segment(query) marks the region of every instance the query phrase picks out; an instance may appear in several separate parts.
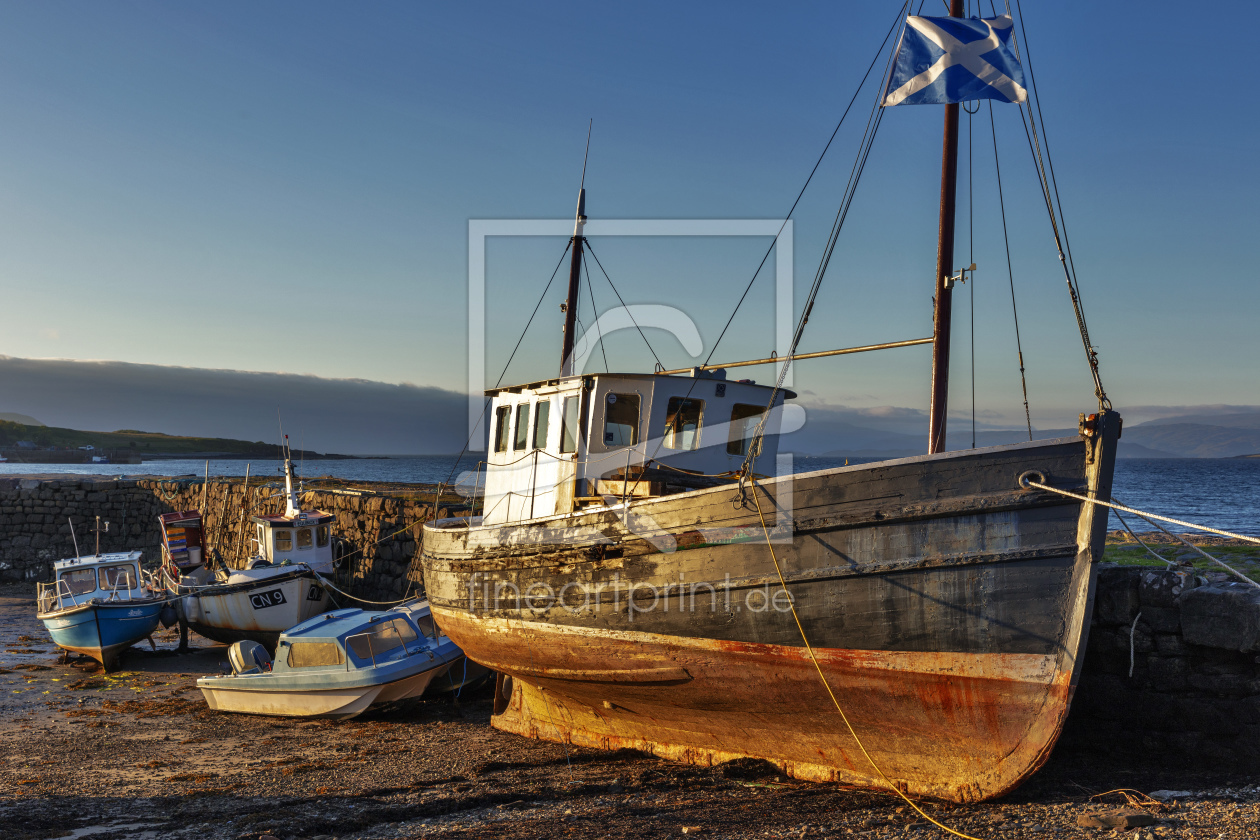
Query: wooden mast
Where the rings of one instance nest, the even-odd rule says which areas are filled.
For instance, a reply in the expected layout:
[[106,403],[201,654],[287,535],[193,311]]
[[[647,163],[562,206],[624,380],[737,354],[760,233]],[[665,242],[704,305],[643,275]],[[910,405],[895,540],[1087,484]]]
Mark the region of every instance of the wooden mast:
[[[953,270],[959,118],[959,104],[947,104],[945,108],[937,268],[936,272],[929,442],[928,453],[933,454],[945,450],[948,398],[948,386],[950,355],[950,337],[952,306],[952,276]],[[950,17],[963,17],[963,0],[951,0],[949,12]]]
[[[586,221],[584,180],[587,160],[589,156],[589,146],[591,126],[588,126],[588,135],[578,199],[574,232],[571,241],[572,254],[568,289],[565,303],[561,306],[565,316],[563,329],[561,377],[573,375],[573,361],[572,357],[575,335],[584,238],[583,229]],[[597,313],[592,313],[592,317],[596,317]]]

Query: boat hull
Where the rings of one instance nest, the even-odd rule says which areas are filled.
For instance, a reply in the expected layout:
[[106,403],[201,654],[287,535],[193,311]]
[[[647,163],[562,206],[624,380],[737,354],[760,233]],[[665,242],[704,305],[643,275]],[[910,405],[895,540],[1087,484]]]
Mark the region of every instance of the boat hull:
[[209,707],[219,711],[275,716],[316,717],[343,719],[355,717],[374,705],[421,695],[436,675],[444,671],[444,666],[410,675],[392,682],[380,684],[299,689],[245,687],[247,678],[219,678],[198,680],[198,684]]
[[281,633],[326,610],[331,606],[331,600],[313,572],[299,570],[274,577],[243,583],[211,586],[181,597],[180,605],[189,627],[205,638],[227,644],[248,640],[258,642],[274,652]]
[[115,666],[121,653],[156,630],[165,599],[147,599],[143,601],[126,601],[118,603],[93,603],[38,615],[56,645],[66,650],[89,656],[98,661],[108,670]]
[[[604,511],[494,527],[426,526],[423,558],[427,596],[439,624],[470,658],[511,677],[496,707],[494,726],[528,736],[600,747],[628,746],[703,765],[740,757],[766,758],[794,777],[885,787],[880,771],[910,793],[971,802],[1007,792],[1044,763],[1065,719],[1079,667],[1106,521],[1094,508],[1018,483],[1029,470],[1062,488],[1109,495],[1116,427],[1100,435],[908,459],[767,480],[744,494],[724,487],[644,501]],[[818,660],[816,669],[801,638],[801,627]],[[781,593],[775,560],[788,584]]]

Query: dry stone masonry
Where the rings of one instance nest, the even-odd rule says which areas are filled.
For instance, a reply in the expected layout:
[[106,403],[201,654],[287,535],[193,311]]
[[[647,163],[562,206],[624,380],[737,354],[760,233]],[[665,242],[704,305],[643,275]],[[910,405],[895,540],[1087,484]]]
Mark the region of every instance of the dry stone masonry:
[[[242,480],[166,480],[155,479],[123,480],[87,478],[76,480],[0,479],[0,582],[49,581],[54,560],[76,555],[68,520],[73,520],[81,552],[90,553],[95,545],[91,529],[97,516],[110,523],[108,533],[101,535],[101,551],[143,550],[145,565],[155,564],[161,553],[157,516],[170,511],[202,509],[205,533],[230,566],[238,567],[254,553],[247,516],[283,511],[282,486],[257,482],[246,489]],[[339,575],[341,584],[358,597],[380,601],[397,600],[420,586],[419,566],[414,563],[421,531],[420,524],[432,517],[432,502],[368,491],[318,490],[302,493],[302,506],[324,510],[336,516],[335,535],[343,541],[346,557]]]
[[1085,663],[1065,735],[1074,748],[1161,759],[1173,766],[1195,765],[1255,772],[1260,754],[1260,591],[1248,584],[1223,579],[1226,575],[1149,567],[1116,567],[1106,563],[1100,574]]

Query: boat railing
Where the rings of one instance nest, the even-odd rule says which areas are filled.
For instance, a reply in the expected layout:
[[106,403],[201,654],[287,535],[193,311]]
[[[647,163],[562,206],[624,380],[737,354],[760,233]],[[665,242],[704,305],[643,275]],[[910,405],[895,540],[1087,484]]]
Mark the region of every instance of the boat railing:
[[[380,637],[385,630],[392,631],[398,640],[398,648],[406,649],[402,636],[393,621],[372,630],[346,637],[345,647],[360,658],[370,658],[373,667],[377,667],[376,653],[372,641],[373,637]],[[354,649],[354,641],[363,637],[366,641],[369,657],[363,657],[359,651]],[[350,658],[346,656],[346,671],[350,670]],[[397,648],[390,647],[382,650],[381,655]]]
[[49,612],[55,604],[56,608],[61,609],[65,607],[65,600],[68,599],[73,606],[78,606],[77,600],[66,581],[59,579],[51,583],[38,583],[37,600],[39,612]]
[[128,571],[120,574],[115,574],[113,585],[106,600],[108,601],[121,600],[133,601],[132,590],[130,585],[124,590],[125,596],[125,600],[121,595],[119,591],[119,586],[122,581],[126,580],[130,583],[130,577]]

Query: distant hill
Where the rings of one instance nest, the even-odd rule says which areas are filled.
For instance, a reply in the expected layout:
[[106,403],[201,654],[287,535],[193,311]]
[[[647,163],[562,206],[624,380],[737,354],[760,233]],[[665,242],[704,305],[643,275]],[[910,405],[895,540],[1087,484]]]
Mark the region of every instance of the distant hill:
[[[177,436],[132,430],[109,432],[86,431],[46,426],[39,424],[25,424],[0,419],[0,448],[12,450],[20,441],[32,443],[42,449],[77,449],[87,446],[106,451],[130,452],[146,459],[163,457],[234,458],[276,459],[279,454],[277,444],[260,441],[252,442],[232,439]],[[292,455],[296,458],[346,458],[350,456],[295,450]]]
[[0,421],[4,421],[31,426],[43,426],[46,425],[34,418],[27,415],[15,413],[6,413],[0,412]]
[[[1117,454],[1122,458],[1210,458],[1253,457],[1260,453],[1260,410],[1183,415],[1125,425]],[[790,436],[785,440],[784,450],[791,450],[794,442],[804,450],[817,449],[825,456],[864,459],[881,459],[922,455],[926,450],[926,419],[923,432],[906,433],[903,428],[895,431],[878,429],[878,419],[871,418],[869,426],[847,422],[833,422],[823,413],[818,413],[819,422],[812,426],[813,416],[796,439]],[[976,433],[976,445],[982,447],[1020,442],[1029,439],[1026,430],[998,431],[986,430]],[[951,425],[947,437],[950,448],[959,448],[963,441],[971,442],[970,430]],[[1075,436],[1077,429],[1034,429],[1033,438],[1040,439]]]

